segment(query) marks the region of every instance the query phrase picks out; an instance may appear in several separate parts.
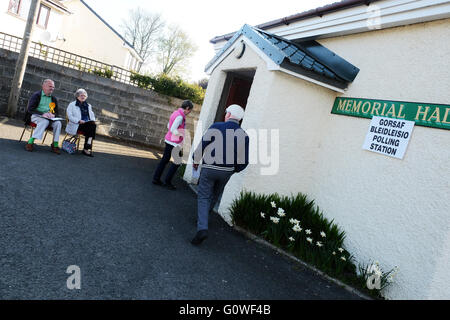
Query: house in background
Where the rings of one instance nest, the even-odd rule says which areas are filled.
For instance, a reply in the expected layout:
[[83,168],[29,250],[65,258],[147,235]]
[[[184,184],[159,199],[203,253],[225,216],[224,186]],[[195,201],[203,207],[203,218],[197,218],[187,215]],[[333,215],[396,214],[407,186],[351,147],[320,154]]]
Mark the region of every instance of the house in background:
[[[290,195],[300,192],[315,200],[327,219],[335,221],[346,233],[346,247],[354,256],[357,263],[365,264],[378,260],[385,271],[399,265],[400,271],[394,282],[384,293],[389,299],[450,299],[450,219],[449,215],[450,191],[450,92],[449,88],[450,24],[450,2],[446,0],[346,0],[255,26],[244,25],[239,31],[215,37],[212,41],[217,55],[205,66],[210,78],[191,150],[195,150],[204,132],[212,123],[223,120],[226,106],[233,103],[241,104],[246,110],[242,126],[250,135],[250,149],[258,161],[230,179],[223,193],[218,212],[231,225],[229,207],[243,189],[256,193]],[[414,125],[405,156],[401,159],[368,151],[363,147],[373,116],[410,120]],[[192,176],[192,166],[187,166],[184,178],[190,183]],[[267,138],[267,143],[262,144],[263,140],[258,134]]]
[[[61,31],[63,20],[70,15],[69,9],[59,1],[53,0],[43,0],[38,11],[36,26],[33,32],[33,36],[32,40],[35,42],[45,42],[40,39],[46,39],[49,45],[54,46],[62,42],[63,36]],[[24,33],[26,22],[31,4],[31,0],[0,0],[0,32],[22,38]]]
[[137,70],[139,65],[143,63],[143,60],[132,45],[126,41],[124,37],[108,24],[100,15],[87,5],[85,1],[81,0],[67,0],[61,2],[68,8],[71,14],[64,19],[62,30],[66,41],[59,46],[60,49],[71,52],[112,65],[118,66],[128,70]]
[[[31,40],[62,50],[97,61],[129,70],[136,70],[143,61],[132,45],[128,42],[97,13],[82,0],[42,0],[38,13],[37,23]],[[32,0],[0,0],[0,32],[22,38],[30,6]]]

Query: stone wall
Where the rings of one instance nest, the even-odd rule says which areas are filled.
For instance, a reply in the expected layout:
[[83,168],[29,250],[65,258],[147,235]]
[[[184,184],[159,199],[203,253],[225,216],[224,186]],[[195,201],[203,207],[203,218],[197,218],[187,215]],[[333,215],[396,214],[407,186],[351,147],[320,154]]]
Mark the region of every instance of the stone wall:
[[[30,95],[41,88],[42,81],[48,77],[56,82],[54,94],[59,101],[61,115],[65,117],[65,111],[69,103],[75,100],[74,93],[78,88],[85,88],[89,95],[88,102],[92,105],[98,121],[97,134],[145,145],[160,149],[164,146],[164,136],[167,130],[167,124],[171,113],[181,105],[182,100],[162,95],[150,90],[146,90],[92,74],[83,72],[45,61],[30,57],[28,61],[26,72],[19,101],[17,117],[23,117]],[[8,100],[18,54],[10,51],[0,49],[0,114],[6,114]],[[193,111],[187,118],[186,129],[190,131],[192,138],[194,131],[194,123],[199,119],[200,106],[196,104]]]

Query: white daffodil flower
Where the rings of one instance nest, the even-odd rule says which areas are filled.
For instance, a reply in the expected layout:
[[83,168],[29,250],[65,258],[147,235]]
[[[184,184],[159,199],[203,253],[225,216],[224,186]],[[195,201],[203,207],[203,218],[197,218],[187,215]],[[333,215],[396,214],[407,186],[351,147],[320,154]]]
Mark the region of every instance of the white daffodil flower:
[[336,252],[334,251],[331,253],[334,255],[336,255]]
[[291,218],[290,220],[289,220],[291,224],[295,224],[299,225],[300,223],[300,221],[296,219]]
[[260,214],[262,218],[265,218],[265,213],[261,212]]
[[322,247],[324,245],[319,241],[317,241],[316,244],[318,247]]
[[278,224],[280,219],[276,217],[270,217],[271,221],[276,224]]
[[284,210],[282,208],[278,208],[278,213],[277,211],[278,216],[283,217],[286,215]]
[[345,250],[343,248],[338,248],[338,249],[341,253]]
[[309,235],[310,234],[312,233],[310,229],[306,229],[305,232],[305,233]]
[[340,259],[344,261],[346,261],[346,258],[343,256],[342,255]]
[[373,264],[369,266],[367,272],[369,274],[375,274],[376,276],[380,276],[380,277],[382,276],[382,272],[378,264]]
[[292,237],[287,238],[292,242],[293,242],[296,240]]
[[311,243],[313,242],[313,239],[308,237],[306,240]]
[[297,224],[295,225],[294,225],[292,229],[296,232],[301,232],[302,230],[302,228]]
[[324,239],[326,236],[325,232],[321,231],[320,234]]
[[276,208],[276,204],[273,200],[271,203],[271,206],[274,208]]
[[375,266],[376,265],[372,264],[368,266],[366,272],[368,274],[373,274],[374,272]]

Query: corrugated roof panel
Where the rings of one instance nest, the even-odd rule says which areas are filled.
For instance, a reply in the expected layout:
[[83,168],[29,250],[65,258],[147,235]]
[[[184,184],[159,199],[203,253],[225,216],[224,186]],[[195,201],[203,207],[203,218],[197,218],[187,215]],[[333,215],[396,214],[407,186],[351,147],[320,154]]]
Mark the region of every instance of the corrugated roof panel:
[[311,40],[312,41],[303,41],[295,44],[309,56],[320,62],[328,68],[340,78],[346,80],[344,81],[352,82],[355,78],[359,71],[359,69],[354,66],[350,63],[319,43]]
[[335,54],[328,50],[320,49],[320,45],[314,42],[308,42],[296,43],[281,37],[266,32],[248,25],[244,25],[239,32],[235,33],[233,37],[206,67],[207,69],[213,65],[220,57],[224,52],[230,48],[239,36],[243,35],[255,45],[268,57],[276,64],[293,71],[338,87],[343,88],[347,87],[349,81],[345,77],[341,77],[339,72],[341,68],[349,69],[349,65],[356,70],[353,74],[354,77],[360,70],[341,58],[341,64],[338,59],[334,59]]
[[276,45],[280,43],[281,41],[279,39],[272,37],[267,37],[267,38],[272,44]]
[[326,68],[324,70],[324,75],[329,78],[333,79],[337,79],[336,78],[335,74]]
[[306,54],[299,50],[293,54],[289,59],[293,64],[298,64],[304,59],[305,55]]
[[286,54],[287,57],[293,56],[292,55],[296,52],[300,50],[295,46],[291,45],[289,46],[282,51]]
[[290,44],[284,41],[280,41],[280,42],[275,45],[280,49],[283,50],[286,48],[290,46]]
[[301,61],[300,65],[308,70],[312,70],[314,61],[313,59],[305,55],[305,58]]
[[315,62],[313,65],[313,66],[312,70],[319,74],[323,75],[324,73],[324,69],[325,67],[319,63]]

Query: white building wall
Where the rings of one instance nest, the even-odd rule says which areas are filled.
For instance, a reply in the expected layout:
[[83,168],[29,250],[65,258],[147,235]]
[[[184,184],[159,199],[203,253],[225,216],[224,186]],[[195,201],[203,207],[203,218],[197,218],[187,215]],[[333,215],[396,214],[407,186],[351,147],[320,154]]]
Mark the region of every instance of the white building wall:
[[[258,166],[251,165],[243,173],[233,176],[225,190],[219,210],[226,221],[230,222],[228,207],[243,188],[262,193],[278,193],[288,195],[302,192],[315,200],[327,218],[332,219],[347,232],[346,246],[355,256],[357,261],[364,264],[376,259],[387,270],[399,265],[400,271],[395,283],[385,293],[389,299],[450,299],[450,273],[449,269],[450,235],[449,201],[450,189],[448,176],[450,169],[450,131],[416,126],[414,130],[404,160],[398,160],[361,149],[371,120],[330,114],[337,93],[333,91],[285,74],[267,71],[264,62],[247,48],[242,62],[230,55],[213,72],[200,118],[212,121],[224,81],[223,71],[244,67],[247,60],[250,66],[258,66],[250,95],[243,128],[280,128],[280,163],[278,175],[261,177]],[[450,75],[448,65],[450,44],[442,40],[450,38],[449,19],[322,40],[321,43],[361,69],[348,91],[340,96],[448,104],[450,100],[448,82]]]
[[[396,284],[387,293],[389,297],[399,299],[450,299],[450,271],[443,266],[450,266],[449,253],[450,218],[449,214],[450,186],[448,176],[450,172],[450,131],[415,126],[404,160],[398,160],[362,150],[361,146],[369,126],[369,120],[331,115],[332,125],[324,141],[323,151],[319,155],[315,172],[318,182],[314,185],[313,194],[325,212],[343,223],[348,234],[348,244],[360,259],[377,259],[386,267],[399,266],[401,271]],[[450,100],[448,57],[450,53],[450,43],[441,40],[450,38],[450,19],[331,39],[320,41],[324,45],[362,69],[345,96],[449,104]]]

